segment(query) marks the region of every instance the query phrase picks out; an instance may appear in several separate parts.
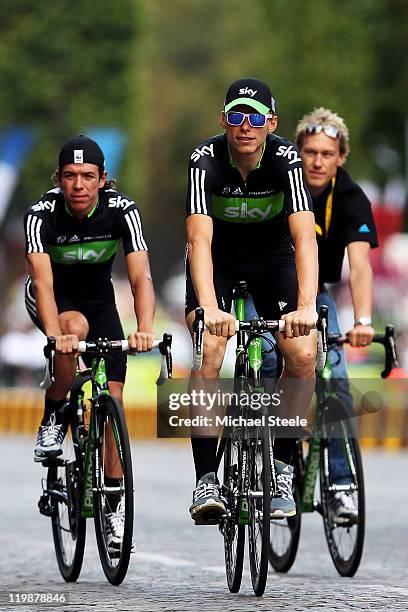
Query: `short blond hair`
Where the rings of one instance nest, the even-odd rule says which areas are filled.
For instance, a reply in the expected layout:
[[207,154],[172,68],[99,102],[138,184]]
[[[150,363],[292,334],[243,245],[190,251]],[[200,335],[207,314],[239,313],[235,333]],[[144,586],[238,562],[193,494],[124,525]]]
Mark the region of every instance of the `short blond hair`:
[[343,119],[338,114],[334,113],[329,109],[322,107],[314,109],[311,113],[304,115],[298,123],[295,134],[296,144],[300,150],[302,147],[304,139],[307,134],[307,129],[315,125],[320,125],[334,127],[339,131],[339,141],[340,153],[346,157],[350,153],[349,140],[349,131]]

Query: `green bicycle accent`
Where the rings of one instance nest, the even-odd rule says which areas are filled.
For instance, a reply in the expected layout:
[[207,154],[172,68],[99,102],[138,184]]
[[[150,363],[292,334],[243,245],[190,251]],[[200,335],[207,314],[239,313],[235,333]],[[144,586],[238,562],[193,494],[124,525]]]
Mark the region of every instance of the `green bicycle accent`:
[[92,364],[92,368],[95,372],[95,381],[99,388],[99,393],[109,394],[109,390],[106,372],[106,364],[104,358],[100,358],[99,361],[95,358]]
[[51,260],[55,263],[69,265],[80,263],[84,263],[93,264],[107,261],[114,256],[118,248],[119,240],[106,240],[104,241],[97,241],[86,243],[81,243],[65,245],[55,245],[49,246],[49,253]]

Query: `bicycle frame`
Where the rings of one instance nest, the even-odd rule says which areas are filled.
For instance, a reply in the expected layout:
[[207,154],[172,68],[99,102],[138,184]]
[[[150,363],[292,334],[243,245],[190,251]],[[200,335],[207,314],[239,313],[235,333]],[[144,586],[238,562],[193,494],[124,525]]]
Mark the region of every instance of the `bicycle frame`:
[[[264,392],[264,388],[261,384],[262,348],[262,339],[260,335],[252,335],[247,348],[246,335],[246,331],[237,331],[237,338],[235,379],[239,381],[240,385],[238,392],[243,391],[248,380],[251,381],[251,391]],[[245,321],[245,300],[248,295],[247,286],[245,281],[240,281],[233,294],[234,306],[237,320],[241,321]],[[242,448],[243,455],[242,460],[242,479],[244,486],[244,491],[248,491],[250,487],[249,479],[248,460],[249,447],[245,443]],[[248,525],[248,500],[242,497],[239,509],[238,524],[243,525]],[[275,474],[273,456],[272,442],[270,436],[270,456],[272,488],[274,491],[275,483]],[[244,357],[247,349],[248,360]],[[245,391],[249,391],[246,387]]]
[[[93,359],[91,370],[92,374],[91,380],[92,382],[92,392],[90,414],[89,430],[86,449],[86,455],[84,475],[84,486],[81,513],[81,516],[85,518],[93,518],[93,475],[92,477],[94,442],[95,436],[93,410],[94,403],[100,395],[105,395],[109,394],[109,390],[106,372],[106,364],[104,356],[98,356]],[[84,394],[82,388],[80,400],[82,405]],[[116,440],[115,431],[114,434]]]
[[[322,411],[325,409],[327,398],[332,397],[337,397],[335,391],[331,388],[332,372],[332,367],[329,359],[327,359],[326,364],[322,371],[318,373],[318,377],[323,383],[324,387],[322,395],[317,394],[316,411],[313,421],[312,432],[312,436],[309,443],[309,450],[306,461],[303,478],[303,485],[301,497],[301,512],[312,512],[318,508],[318,503],[314,498],[315,484],[319,472],[320,462],[320,453],[322,441]],[[327,487],[334,490],[351,490],[356,487],[355,482],[356,473],[353,459],[350,447],[344,440],[346,447],[346,455],[352,477],[354,482],[350,485],[338,485],[330,487],[329,479],[330,475],[329,467],[328,446],[324,447],[324,475]]]

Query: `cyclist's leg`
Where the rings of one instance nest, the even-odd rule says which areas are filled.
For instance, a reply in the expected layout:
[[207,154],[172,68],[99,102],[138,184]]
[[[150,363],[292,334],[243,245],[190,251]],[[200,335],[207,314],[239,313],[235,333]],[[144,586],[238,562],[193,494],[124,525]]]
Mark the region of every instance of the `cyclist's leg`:
[[[332,367],[332,375],[335,382],[335,388],[338,399],[342,402],[345,407],[348,414],[353,415],[353,402],[349,387],[346,365],[346,360],[343,348],[338,351],[330,351],[329,356]],[[340,438],[333,438],[330,443],[329,463],[332,482],[338,484],[348,484],[352,481],[349,466],[344,453],[343,442]],[[340,333],[340,330],[335,303],[328,291],[324,289],[317,295],[317,308],[324,304],[328,305],[328,329],[329,333]]]
[[[46,390],[45,397],[44,414],[37,435],[37,441],[34,453],[34,460],[40,462],[48,457],[59,456],[62,452],[61,446],[66,430],[66,423],[63,423],[63,407],[66,401],[66,396],[72,384],[75,375],[76,359],[73,355],[63,355],[57,354],[55,362],[55,376],[56,380],[50,388]],[[73,304],[62,297],[56,295],[55,299],[58,307],[60,328],[63,334],[75,334],[81,339],[85,339],[88,329],[88,325],[86,319],[76,308]],[[28,277],[25,288],[25,301],[27,310],[32,321],[45,334],[42,323],[38,316],[35,297],[30,277]]]
[[[268,341],[263,338],[262,343],[263,360],[262,361],[262,376],[266,381],[275,380],[278,376],[278,362],[276,352],[272,350],[272,348]],[[245,302],[245,317],[247,321],[258,317],[258,314],[255,308],[252,297],[250,295]],[[273,344],[276,344],[275,340],[271,333],[265,334]]]
[[[287,417],[304,416],[309,406],[314,389],[316,342],[316,337],[314,331],[308,336],[286,340],[278,333],[276,339],[280,350],[285,360],[285,367],[279,380],[276,391],[280,392],[281,404],[278,408],[278,416]],[[279,319],[282,315],[297,309],[297,280],[295,263],[293,257],[288,257],[279,261],[264,261],[262,265],[258,267],[258,273],[252,275],[249,288],[254,300],[255,307],[261,316],[268,319]],[[275,465],[280,496],[273,499],[271,505],[271,512],[275,515],[293,516],[296,512],[296,506],[292,493],[293,467],[290,466],[296,442],[295,432],[290,432],[294,437],[275,437],[274,446]],[[266,284],[265,279],[272,279],[271,284]]]
[[[89,323],[89,329],[88,340],[94,340],[100,338],[106,338],[110,340],[117,340],[124,339],[124,333],[114,299],[113,294],[111,299],[93,301],[87,304],[85,309]],[[104,455],[102,459],[104,471],[104,484],[109,487],[119,487],[123,482],[123,473],[122,464],[119,458],[116,441],[110,426],[106,431]],[[106,360],[106,371],[110,394],[123,406],[123,391],[127,367],[127,354],[120,352],[113,352]],[[111,492],[106,495],[107,502],[106,517],[106,528],[111,537],[117,537],[121,539],[121,533],[116,531],[118,523],[116,519],[111,523],[111,517],[116,517],[117,513],[123,518],[124,514],[123,503],[123,495],[119,492]],[[83,357],[85,362],[89,367],[93,359],[92,355]]]
[[[89,329],[88,340],[94,340],[100,338],[106,338],[109,340],[117,340],[124,339],[124,334],[119,315],[114,300],[98,300],[86,306],[86,312],[89,323]],[[106,359],[106,371],[108,380],[109,390],[112,396],[116,398],[123,408],[123,391],[126,374],[127,364],[127,353],[115,352]],[[107,447],[105,470],[108,479],[117,479],[122,477],[122,469],[118,459],[116,448],[116,444],[111,431],[109,430],[106,437]],[[89,356],[84,360],[90,365],[93,356]],[[113,487],[115,482],[111,482]]]
[[[199,390],[205,387],[211,386],[214,393],[219,387],[219,374],[223,361],[227,342],[226,338],[214,336],[205,331],[203,339],[203,363],[199,372],[191,372],[190,383],[190,388]],[[197,483],[204,474],[215,472],[216,464],[216,452],[218,437],[218,428],[211,431],[207,427],[200,437],[200,430],[195,428],[195,435],[191,439]],[[213,282],[219,308],[227,313],[231,311],[234,282],[231,273],[226,271],[214,263],[214,275]],[[192,281],[187,260],[186,265],[186,305],[185,309],[186,323],[193,337],[192,326],[195,316],[194,309],[199,306]],[[190,408],[191,417],[201,416],[205,407]]]
[[[212,428],[207,427],[202,430],[195,428],[192,432],[191,443],[196,475],[196,487],[193,493],[193,501],[190,511],[192,518],[197,522],[207,522],[209,515],[211,520],[216,519],[225,512],[225,506],[220,496],[220,490],[216,476],[216,455],[219,431],[216,426]],[[219,388],[219,374],[223,361],[227,342],[226,338],[214,336],[205,331],[203,338],[203,363],[200,372],[191,372],[189,388],[190,392],[195,390],[216,393]],[[230,273],[223,270],[213,262],[214,274],[213,282],[219,308],[227,312],[231,310],[234,281]],[[193,338],[192,326],[195,316],[194,310],[199,304],[196,296],[189,269],[188,261],[186,261],[186,323]],[[205,406],[190,406],[190,416],[209,416]]]
[[[284,416],[304,416],[309,407],[314,390],[316,342],[315,331],[308,336],[291,339],[284,339],[280,333],[276,334],[277,343],[285,361],[285,366],[278,384],[277,391],[284,391],[280,396],[286,398],[279,409],[279,415]],[[249,288],[254,300],[255,307],[260,316],[267,319],[279,319],[283,315],[297,309],[297,279],[295,263],[292,255],[279,260],[265,261],[257,267],[257,274],[252,274]],[[295,438],[277,438],[274,445],[276,456],[289,464],[291,456],[295,443]],[[266,279],[272,279],[268,285]],[[293,384],[294,379],[299,382]]]

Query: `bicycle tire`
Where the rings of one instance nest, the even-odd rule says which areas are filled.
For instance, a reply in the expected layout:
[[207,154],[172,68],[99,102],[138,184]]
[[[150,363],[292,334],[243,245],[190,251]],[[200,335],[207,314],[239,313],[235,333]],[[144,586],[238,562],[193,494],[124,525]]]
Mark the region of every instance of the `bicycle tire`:
[[[131,453],[128,432],[123,409],[117,400],[108,394],[98,398],[94,417],[95,431],[93,465],[93,484],[94,520],[97,543],[101,564],[106,577],[111,584],[118,585],[124,580],[128,569],[132,547],[134,501],[133,496],[133,479]],[[124,508],[124,531],[122,544],[117,553],[113,554],[108,551],[105,522],[105,510],[109,505],[103,490],[104,476],[104,462],[105,436],[107,431],[113,432],[117,453],[115,461],[119,460],[123,476],[122,480]],[[105,454],[108,458],[109,448]],[[110,460],[114,458],[109,454]]]
[[[83,562],[86,534],[86,519],[81,516],[81,498],[83,471],[83,462],[78,447],[72,444],[72,429],[70,424],[63,444],[63,448],[65,460],[63,465],[49,466],[47,474],[47,488],[58,491],[66,498],[66,502],[60,502],[54,497],[52,502],[53,514],[51,518],[54,546],[60,573],[66,582],[75,582],[80,574]],[[70,494],[68,494],[67,479],[70,483]],[[73,476],[67,476],[68,471]]]
[[244,556],[245,536],[245,525],[238,525],[239,501],[237,495],[241,488],[242,460],[242,449],[240,440],[229,436],[226,442],[224,453],[223,488],[223,493],[227,500],[228,514],[227,518],[223,521],[222,530],[224,537],[224,550],[226,570],[227,582],[230,592],[235,593],[239,591],[241,586]]
[[[320,467],[320,482],[321,504],[325,534],[330,554],[334,565],[339,574],[344,577],[352,577],[356,572],[360,563],[364,546],[365,530],[365,505],[364,476],[360,449],[357,436],[351,423],[347,419],[335,424],[337,428],[341,427],[345,440],[349,445],[355,468],[355,482],[357,489],[353,494],[358,511],[357,521],[353,524],[347,523],[340,525],[335,523],[330,513],[330,494],[325,483],[324,466],[324,450],[330,441],[326,436],[322,441]],[[329,426],[334,428],[334,423]]]
[[250,448],[249,453],[250,487],[251,493],[262,493],[261,497],[253,498],[249,495],[248,506],[249,523],[248,527],[249,555],[252,585],[255,595],[259,597],[263,595],[266,586],[268,570],[268,557],[270,533],[271,476],[271,462],[269,430],[267,426],[253,428],[252,437],[249,442]]
[[[297,460],[294,465],[295,469],[293,484],[293,495],[296,505],[296,515],[292,517],[281,519],[271,519],[270,531],[269,554],[269,560],[274,570],[279,573],[285,573],[290,570],[296,558],[301,530],[301,480],[303,472],[303,460],[298,453]],[[302,451],[301,441],[298,450],[300,454]]]

